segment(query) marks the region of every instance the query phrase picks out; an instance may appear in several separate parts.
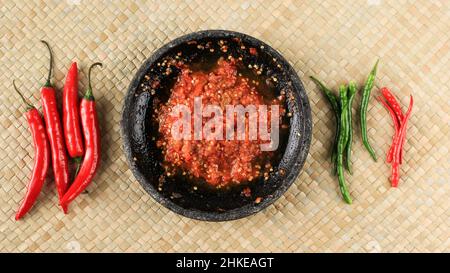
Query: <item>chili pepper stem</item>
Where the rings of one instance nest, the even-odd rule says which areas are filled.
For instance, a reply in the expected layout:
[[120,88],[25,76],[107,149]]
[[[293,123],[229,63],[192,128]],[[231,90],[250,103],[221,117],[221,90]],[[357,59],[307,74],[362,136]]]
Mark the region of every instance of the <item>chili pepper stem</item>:
[[25,103],[27,107],[27,111],[35,108],[30,101],[26,99],[23,95],[18,89],[15,83],[15,80],[13,80],[13,85],[15,90],[19,95],[24,103]]
[[51,49],[49,45],[45,40],[41,40],[42,43],[45,44],[48,49],[50,55],[49,68],[48,76],[46,82],[44,86],[46,87],[50,87],[52,86],[50,81],[52,73],[53,61],[53,55]]
[[91,79],[91,72],[93,67],[98,66],[102,67],[102,63],[98,62],[95,63],[94,63],[89,67],[88,76],[88,88],[84,96],[85,99],[90,100],[94,100],[94,97],[92,92]]
[[73,158],[73,160],[76,165],[76,170],[74,176],[75,178],[78,174],[81,166],[82,158],[80,157],[75,157],[77,158]]

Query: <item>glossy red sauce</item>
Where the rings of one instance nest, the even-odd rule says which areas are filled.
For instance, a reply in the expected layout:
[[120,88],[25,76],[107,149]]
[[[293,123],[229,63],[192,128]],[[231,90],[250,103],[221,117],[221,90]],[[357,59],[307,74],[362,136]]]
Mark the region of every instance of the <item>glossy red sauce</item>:
[[[282,110],[280,101],[276,99],[266,103],[254,84],[247,78],[239,75],[234,59],[228,60],[220,59],[214,69],[209,72],[193,71],[188,67],[183,67],[179,76],[171,92],[170,98],[158,111],[159,130],[160,136],[157,142],[158,147],[163,148],[164,164],[167,176],[173,175],[178,172],[206,181],[210,185],[218,187],[250,181],[262,175],[266,176],[270,165],[267,159],[271,156],[271,152],[261,151],[260,144],[264,142],[260,140],[235,140],[177,140],[171,135],[171,128],[177,118],[170,115],[171,109],[178,104],[187,105],[193,114],[194,102],[194,97],[202,96],[202,105],[212,104],[220,106],[225,114],[225,105],[244,105],[279,104]],[[202,118],[203,126],[210,118]],[[224,135],[225,139],[225,117],[223,121]],[[192,124],[191,131],[193,137],[194,134]],[[246,121],[246,131],[249,125]]]

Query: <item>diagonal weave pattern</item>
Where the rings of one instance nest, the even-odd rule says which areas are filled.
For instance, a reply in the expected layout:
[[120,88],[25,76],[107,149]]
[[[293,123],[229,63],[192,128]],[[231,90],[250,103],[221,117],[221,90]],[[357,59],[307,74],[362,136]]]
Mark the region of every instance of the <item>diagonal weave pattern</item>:
[[[190,1],[186,3],[173,2],[76,0],[58,1],[5,1],[0,4],[0,101],[0,251],[159,251],[308,251],[424,251],[429,252],[450,251],[450,167],[449,148],[450,24],[450,6],[448,1],[392,1],[378,0],[356,1]],[[133,75],[144,60],[155,50],[170,40],[184,34],[202,29],[228,29],[243,32],[269,43],[289,60],[303,80],[311,102],[314,126],[312,146],[304,169],[294,185],[274,205],[252,217],[231,222],[217,223],[200,222],[181,217],[160,206],[143,191],[128,169],[121,147],[119,124],[122,100]],[[16,78],[22,90],[40,109],[39,90],[47,71],[48,55],[38,39],[47,39],[54,49],[56,86],[60,91],[71,60],[77,60],[81,70],[80,90],[84,90],[88,65],[95,61],[103,61],[104,68],[93,73],[93,85],[100,115],[103,149],[102,166],[88,194],[79,197],[65,217],[58,208],[54,182],[49,179],[33,210],[23,221],[15,222],[13,216],[24,193],[33,162],[33,151],[26,121],[22,114],[24,107],[12,88],[12,79]],[[354,79],[361,85],[377,57],[381,58],[376,86],[391,86],[406,109],[409,94],[414,93],[416,104],[409,125],[404,164],[401,168],[401,180],[399,189],[390,188],[388,180],[390,168],[383,160],[393,132],[389,115],[372,97],[369,107],[369,135],[380,159],[375,164],[363,148],[358,128],[359,122],[355,111],[354,176],[347,175],[354,205],[346,205],[341,199],[336,180],[330,173],[329,147],[333,138],[334,119],[328,104],[307,76],[315,75],[334,88],[346,80]],[[355,106],[361,101],[357,96]]]

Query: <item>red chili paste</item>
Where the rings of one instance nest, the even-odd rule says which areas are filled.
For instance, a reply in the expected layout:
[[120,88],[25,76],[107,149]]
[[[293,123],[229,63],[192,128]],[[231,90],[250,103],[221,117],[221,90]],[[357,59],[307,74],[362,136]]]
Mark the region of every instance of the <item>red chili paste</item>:
[[[249,105],[274,104],[282,105],[278,98],[266,103],[258,91],[256,85],[252,84],[249,79],[238,74],[235,59],[227,60],[219,59],[214,69],[209,72],[193,71],[187,66],[183,66],[180,74],[171,92],[169,100],[158,109],[159,132],[160,136],[157,142],[158,147],[162,148],[166,172],[169,176],[181,171],[182,173],[198,179],[202,179],[212,186],[220,187],[233,183],[239,184],[245,181],[250,181],[262,175],[268,176],[267,172],[271,167],[268,160],[273,153],[261,151],[260,144],[264,142],[260,139],[254,140],[232,140],[225,140],[225,117],[223,122],[224,140],[194,140],[193,125],[191,129],[192,140],[176,140],[171,133],[172,124],[178,119],[170,116],[171,109],[179,104],[187,105],[193,114],[194,97],[202,96],[202,105],[216,105],[220,106],[225,116],[225,105],[239,105],[245,106]],[[210,119],[202,117],[203,125]],[[248,125],[246,121],[246,128],[248,131]]]

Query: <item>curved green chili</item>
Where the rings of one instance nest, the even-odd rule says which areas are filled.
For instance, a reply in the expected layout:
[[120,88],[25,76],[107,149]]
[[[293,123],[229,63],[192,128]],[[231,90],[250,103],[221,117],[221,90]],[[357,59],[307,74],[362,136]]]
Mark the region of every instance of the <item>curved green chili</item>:
[[351,159],[351,151],[353,135],[352,116],[352,103],[357,91],[357,88],[355,82],[351,81],[350,81],[348,89],[348,102],[347,106],[348,128],[348,138],[347,143],[345,149],[346,157],[345,166],[351,175],[352,174]]
[[341,129],[339,133],[338,143],[337,148],[337,169],[339,185],[340,190],[346,203],[351,204],[352,200],[347,188],[345,179],[344,175],[343,158],[344,151],[348,137],[347,132],[348,134],[348,119],[347,121],[348,116],[346,111],[348,102],[347,95],[347,88],[342,84],[339,89],[341,108],[342,109],[341,114],[340,123]]
[[361,126],[361,132],[363,143],[369,153],[375,162],[377,161],[377,157],[374,150],[371,146],[368,139],[367,132],[367,111],[372,87],[373,87],[376,74],[377,67],[379,60],[377,60],[366,81],[363,90],[361,106],[360,110]]
[[332,149],[331,160],[336,166],[337,145],[340,128],[340,113],[339,102],[337,96],[319,80],[313,76],[310,76],[310,79],[319,87],[322,92],[327,98],[334,112],[335,117],[336,121],[336,126],[335,137]]

